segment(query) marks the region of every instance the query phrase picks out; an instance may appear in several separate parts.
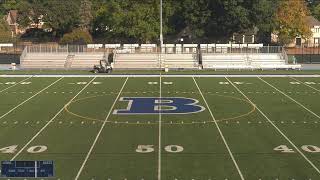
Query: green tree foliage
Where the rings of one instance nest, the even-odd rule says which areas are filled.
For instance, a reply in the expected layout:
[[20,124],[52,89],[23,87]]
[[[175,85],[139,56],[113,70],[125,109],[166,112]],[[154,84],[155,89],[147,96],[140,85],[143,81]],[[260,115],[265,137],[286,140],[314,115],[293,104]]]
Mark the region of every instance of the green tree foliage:
[[61,38],[60,43],[65,44],[89,44],[93,42],[92,37],[88,31],[81,29],[76,29],[72,31],[72,32],[64,34],[65,35]]
[[19,26],[23,27],[27,27],[31,25],[29,24],[39,24],[40,21],[42,16],[47,13],[41,2],[41,0],[33,0],[31,1],[21,1],[18,5],[17,7],[18,11],[18,19],[17,19]]
[[79,21],[80,21],[79,25],[81,29],[87,30],[91,29],[90,26],[92,22],[93,18],[92,12],[92,2],[89,0],[82,0],[81,3],[79,13]]
[[0,21],[0,42],[2,43],[6,43],[11,42],[13,41],[12,34],[12,33],[9,26],[8,25],[2,18]]
[[19,4],[22,0],[6,0],[0,4],[0,13],[2,16],[7,14],[6,13],[10,10],[14,10],[18,8]]
[[[42,16],[46,28],[52,28],[54,37],[61,37],[65,34],[79,28],[93,34],[94,37],[104,39],[105,42],[151,42],[155,43],[159,42],[160,24],[159,25],[160,18],[159,11],[160,9],[159,0],[50,0],[5,0],[0,6],[0,14],[5,15],[8,10],[15,9],[19,10],[18,22],[21,27],[27,27],[32,23],[37,24]],[[293,1],[283,0],[177,0],[163,0],[163,32],[166,43],[176,41],[182,36],[190,37],[190,40],[194,42],[205,40],[209,42],[216,42],[220,40],[224,42],[229,41],[234,33],[243,33],[254,29],[258,29],[258,35],[263,42],[267,42],[270,35],[275,29],[284,34],[279,28],[285,27],[292,38],[294,34],[308,34],[295,31],[298,27],[288,26],[288,22],[280,20],[278,15],[279,9],[291,12],[287,5],[282,2],[305,2],[312,11],[313,15],[320,19],[320,8],[319,1],[315,0],[295,0]],[[296,13],[298,21],[306,15],[302,14]],[[299,12],[300,9],[294,9]]]
[[98,9],[94,23],[95,34],[103,34],[107,36],[116,36],[126,38],[131,38],[141,42],[145,42],[157,39],[159,32],[159,2],[152,0],[124,0],[120,3],[116,0],[110,0]]
[[70,0],[66,1],[62,0],[51,0],[49,1],[43,0],[43,8],[45,9],[46,13],[44,16],[43,21],[56,32],[57,36],[61,36],[65,33],[70,32],[79,25],[79,5],[80,5],[78,0]]

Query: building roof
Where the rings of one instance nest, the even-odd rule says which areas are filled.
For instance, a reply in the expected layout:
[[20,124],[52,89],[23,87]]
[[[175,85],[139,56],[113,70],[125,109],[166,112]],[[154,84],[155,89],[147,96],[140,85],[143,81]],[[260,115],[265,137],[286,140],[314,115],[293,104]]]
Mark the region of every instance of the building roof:
[[9,15],[11,19],[11,21],[13,24],[17,22],[18,11],[16,10],[10,10],[9,13]]
[[312,27],[316,26],[320,26],[320,21],[315,18],[316,17],[311,16],[307,16],[307,21],[309,26]]

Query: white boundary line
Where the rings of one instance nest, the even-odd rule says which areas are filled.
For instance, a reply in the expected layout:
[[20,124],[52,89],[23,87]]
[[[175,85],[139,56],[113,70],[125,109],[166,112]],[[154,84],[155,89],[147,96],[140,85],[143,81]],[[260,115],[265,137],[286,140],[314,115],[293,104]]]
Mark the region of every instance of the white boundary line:
[[[159,118],[158,135],[158,180],[161,180],[161,148],[162,150],[161,143],[162,126],[162,119],[161,108],[161,104],[159,107]],[[159,93],[160,101],[161,103],[162,93],[162,78],[160,73],[160,75],[159,82],[160,80]]]
[[[247,75],[245,74],[241,75],[241,74],[236,75],[226,74],[163,74],[160,76],[165,77],[218,77],[222,78],[227,77],[255,77],[256,79],[257,75],[259,77],[315,77],[319,79],[320,75],[302,75],[296,74],[298,75],[292,74],[292,75],[284,74],[272,75],[264,74],[258,75],[260,74],[251,74]],[[158,77],[161,75],[159,74],[130,74],[132,75],[126,74],[111,74],[109,75],[0,75],[0,77],[67,77],[65,78],[72,77],[106,77],[104,78],[110,77],[108,78],[117,77]]]
[[259,77],[258,78],[266,84],[268,85],[282,94],[297,104],[309,112],[315,116],[319,119],[320,119],[320,116],[315,113],[311,110],[306,107],[302,104],[291,97],[277,88],[266,81]]
[[303,84],[308,87],[313,89],[314,90],[318,92],[320,92],[320,90],[314,87],[299,80],[293,77],[290,77],[290,78]]
[[199,91],[199,92],[202,97],[212,118],[212,119],[214,122],[223,141],[226,147],[233,162],[238,172],[241,179],[241,180],[245,180],[244,179],[243,175],[236,161],[228,144],[227,143],[227,142],[217,122],[209,106],[203,94],[194,77],[193,78],[194,82]]
[[314,165],[312,161],[307,158],[303,153],[282,131],[267,117],[257,105],[254,104],[241,90],[235,85],[234,85],[232,81],[231,81],[226,77],[225,77],[233,87],[247,99],[251,104],[255,105],[256,109],[260,112],[260,114],[264,116],[271,125],[285,138],[295,149],[313,168],[320,174],[320,170]]
[[111,107],[98,133],[95,138],[95,139],[86,156],[77,174],[75,178],[75,180],[78,180],[91,154],[102,132],[105,126],[108,121],[109,116],[112,114],[112,111],[124,88],[129,78],[127,77],[120,90]]
[[21,83],[22,82],[23,82],[33,77],[34,76],[29,76],[28,78],[24,79],[17,83],[2,90],[0,92],[1,93],[7,90],[8,89],[9,89]]
[[96,79],[94,77],[90,82],[83,87],[79,92],[60,109],[60,111],[59,111],[44,125],[23,147],[11,160],[12,161],[20,154],[21,154],[28,145],[41,134],[52,121],[63,111],[66,106],[67,106],[83,91]]
[[0,115],[0,119],[1,119],[9,114],[13,111],[21,106],[33,98],[49,88],[53,85],[60,81],[60,80],[64,78],[62,77],[52,83],[48,86],[44,88],[32,96],[22,102],[10,110],[6,113],[1,116]]

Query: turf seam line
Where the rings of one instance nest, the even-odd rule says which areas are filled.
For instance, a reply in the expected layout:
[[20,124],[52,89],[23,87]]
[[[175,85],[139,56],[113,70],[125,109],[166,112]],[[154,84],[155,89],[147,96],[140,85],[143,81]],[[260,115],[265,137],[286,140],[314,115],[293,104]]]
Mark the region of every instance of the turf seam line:
[[61,80],[61,79],[64,77],[60,78],[52,83],[48,86],[44,88],[32,96],[22,102],[7,112],[1,116],[0,115],[0,119],[1,119],[9,114],[13,111],[21,106],[27,102],[32,99],[36,96],[38,95],[52,86]]
[[229,153],[230,157],[232,160],[236,168],[241,179],[241,180],[245,180],[244,179],[243,175],[238,165],[237,161],[236,161],[230,148],[221,130],[218,123],[215,118],[205,98],[197,82],[194,77],[192,77],[195,84],[203,100],[206,105],[209,112],[214,122],[221,137]]
[[234,85],[232,81],[231,81],[226,77],[225,77],[236,90],[240,93],[249,101],[256,106],[256,108],[261,114],[262,115],[266,118],[271,125],[284,137],[295,149],[311,166],[320,174],[320,170],[316,167],[312,161],[307,158],[305,154],[301,151],[300,150],[278,127],[278,126],[275,125],[274,122],[271,121],[262,110],[249,99],[236,85]]
[[75,178],[75,180],[78,180],[84,168],[84,167],[88,160],[92,152],[94,147],[98,140],[105,126],[108,121],[109,116],[111,115],[112,111],[124,88],[129,78],[130,77],[127,77],[122,86],[120,90],[111,107],[101,127],[95,138],[95,139],[88,152],[78,172]]
[[319,120],[320,118],[320,116],[312,111],[312,110],[309,109],[302,104],[291,97],[274,86],[266,81],[259,77],[258,78],[266,84],[268,85],[279,92],[285,96],[289,99],[291,100],[306,110],[310,113],[317,117]]
[[41,134],[54,119],[64,110],[65,106],[66,106],[70,103],[84,90],[94,81],[96,77],[94,77],[91,81],[82,88],[74,97],[59,110],[45,125],[30,139],[20,150],[12,159],[11,157],[11,161],[13,161],[17,156],[21,154],[21,152],[23,152],[26,147],[30,145],[29,144]]
[[27,80],[33,77],[32,75],[31,77],[29,77],[25,79],[24,79],[17,83],[2,90],[0,92],[1,93],[7,90],[8,89],[9,89]]

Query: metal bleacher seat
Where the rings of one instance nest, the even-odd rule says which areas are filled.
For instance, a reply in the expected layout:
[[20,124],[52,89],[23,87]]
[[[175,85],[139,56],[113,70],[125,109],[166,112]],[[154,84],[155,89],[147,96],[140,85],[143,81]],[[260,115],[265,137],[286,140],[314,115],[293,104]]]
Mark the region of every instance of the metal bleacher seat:
[[131,53],[118,53],[114,56],[116,57],[114,61],[114,68],[117,69],[136,69],[155,68],[159,68],[159,55],[154,53],[150,54],[138,53],[135,54]]
[[78,53],[80,54],[75,54],[72,60],[72,62],[70,66],[70,68],[77,69],[87,69],[91,68],[95,65],[99,64],[99,61],[103,59],[105,55],[103,54],[105,53],[98,53],[84,54]]
[[24,58],[22,62],[21,60],[21,67],[24,68],[28,69],[37,68],[46,68],[57,69],[64,68],[65,63],[68,55],[67,53],[59,54],[50,54],[32,53],[28,53]]

